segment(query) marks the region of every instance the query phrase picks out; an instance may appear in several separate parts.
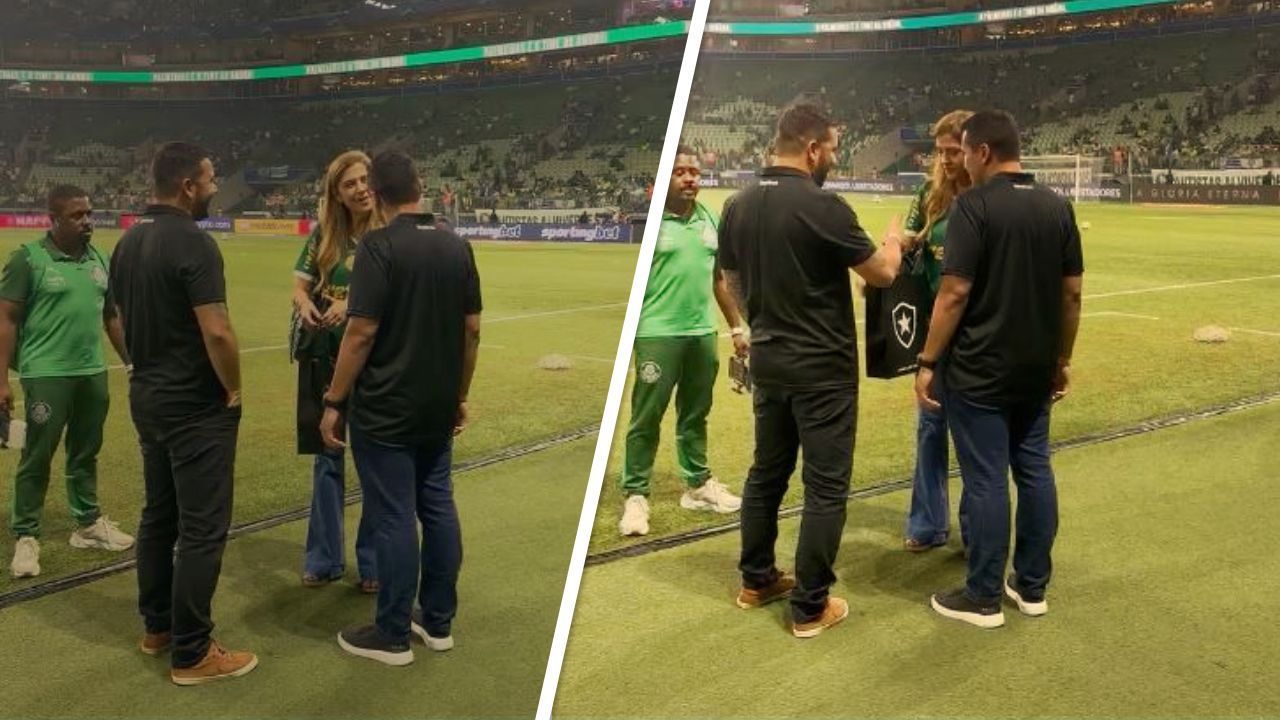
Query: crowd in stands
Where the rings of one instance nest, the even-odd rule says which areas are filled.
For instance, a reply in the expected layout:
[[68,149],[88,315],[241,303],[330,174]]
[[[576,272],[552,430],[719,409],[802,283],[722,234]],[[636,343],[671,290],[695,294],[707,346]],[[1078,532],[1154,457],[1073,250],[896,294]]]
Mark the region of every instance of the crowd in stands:
[[216,203],[222,211],[254,211],[293,216],[314,214],[319,181],[328,160],[350,147],[374,152],[389,147],[402,147],[419,160],[429,198],[439,198],[447,187],[457,213],[480,209],[617,208],[624,212],[644,209],[646,185],[652,181],[675,81],[673,69],[567,85],[551,83],[514,89],[500,87],[427,95],[381,96],[313,101],[256,100],[192,103],[167,103],[7,100],[0,109],[0,207],[39,207],[50,186],[64,180],[80,184],[92,193],[96,207],[138,210],[147,201],[145,163],[157,143],[173,139],[175,132],[213,152],[223,189]]
[[[757,167],[765,151],[777,107],[802,93],[822,98],[846,124],[840,163],[848,174],[866,177],[902,170],[918,170],[926,158],[921,152],[894,141],[906,126],[927,137],[927,124],[950,109],[999,106],[1013,111],[1023,125],[1026,150],[1032,154],[1076,154],[1106,158],[1107,170],[1144,170],[1154,167],[1217,167],[1240,155],[1280,161],[1280,24],[1213,34],[1190,34],[1025,50],[878,54],[855,58],[753,59],[721,55],[702,58],[687,119],[693,132],[689,138],[723,168]],[[885,158],[887,145],[897,150]]]

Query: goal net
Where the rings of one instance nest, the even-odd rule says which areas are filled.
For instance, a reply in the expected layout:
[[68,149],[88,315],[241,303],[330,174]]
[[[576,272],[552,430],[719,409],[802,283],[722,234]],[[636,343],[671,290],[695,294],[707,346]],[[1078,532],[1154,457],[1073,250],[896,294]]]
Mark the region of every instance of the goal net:
[[1103,177],[1103,158],[1080,155],[1039,155],[1022,157],[1022,164],[1025,171],[1033,174],[1040,183],[1052,187],[1075,202],[1099,200]]

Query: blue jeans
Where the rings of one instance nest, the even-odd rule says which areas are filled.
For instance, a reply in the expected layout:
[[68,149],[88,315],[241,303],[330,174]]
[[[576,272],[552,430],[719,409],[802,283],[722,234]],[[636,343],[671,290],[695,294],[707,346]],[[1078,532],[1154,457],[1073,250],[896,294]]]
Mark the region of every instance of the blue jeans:
[[[344,495],[345,491],[344,454],[339,451],[316,454],[313,467],[313,493],[305,546],[304,573],[327,579],[336,579],[345,573]],[[361,580],[376,578],[375,561],[370,526],[362,517],[357,531],[356,546],[357,569]]]
[[[949,452],[946,407],[936,412],[920,409],[918,414],[916,456],[910,508],[906,528],[906,537],[928,545],[944,545],[949,538],[950,524],[949,485]],[[959,511],[960,528],[963,545],[968,547],[968,532],[966,496],[962,490]],[[932,392],[935,399],[945,401],[940,371],[935,374]]]
[[1004,409],[975,403],[956,392],[948,392],[944,407],[951,428],[968,503],[970,548],[966,589],[971,599],[980,602],[998,601],[1002,593],[1003,576],[1009,555],[1010,507],[1008,476],[1011,468],[1018,493],[1013,566],[1019,586],[1029,598],[1043,596],[1052,571],[1051,552],[1058,525],[1058,507],[1055,480],[1050,463],[1049,439],[1050,407],[1048,400]]
[[[453,494],[451,470],[452,439],[421,446],[389,445],[365,436],[354,427],[350,429],[351,446],[363,493],[363,520],[371,525],[379,584],[375,624],[384,636],[394,641],[408,641],[415,594],[423,612],[423,626],[432,637],[448,637],[457,606],[456,586],[462,559],[461,531]],[[416,522],[423,526],[423,539],[419,546]]]

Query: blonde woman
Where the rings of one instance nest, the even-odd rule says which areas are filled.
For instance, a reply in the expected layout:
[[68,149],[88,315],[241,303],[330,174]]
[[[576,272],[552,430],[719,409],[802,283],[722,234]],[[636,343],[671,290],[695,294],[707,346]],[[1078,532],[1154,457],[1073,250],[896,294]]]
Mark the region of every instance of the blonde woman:
[[[927,284],[931,296],[936,297],[941,281],[941,270],[948,217],[953,201],[972,184],[963,164],[961,125],[973,114],[969,111],[957,110],[943,116],[932,128],[935,150],[930,177],[918,191],[905,223],[907,234],[903,244],[914,249],[912,271]],[[949,461],[947,424],[943,412],[920,410],[917,431],[917,454],[911,502],[904,542],[905,550],[921,552],[946,544],[950,530],[950,515],[948,491],[948,471]],[[965,503],[962,495],[960,506],[960,521],[962,538],[967,548]],[[934,397],[940,397],[940,389],[936,388]],[[942,378],[940,371],[934,378]]]
[[[330,382],[346,323],[347,285],[357,242],[370,230],[383,225],[369,186],[370,159],[364,152],[348,151],[335,158],[327,168],[318,208],[316,228],[309,237],[295,268],[293,356],[299,363],[297,440],[299,453],[314,455],[313,494],[308,528],[302,582],[306,587],[318,587],[341,578],[345,570],[343,510],[345,489],[344,453],[326,449],[318,431],[324,407],[322,397]],[[362,519],[356,539],[356,556],[360,590],[376,594],[378,587],[371,530]]]

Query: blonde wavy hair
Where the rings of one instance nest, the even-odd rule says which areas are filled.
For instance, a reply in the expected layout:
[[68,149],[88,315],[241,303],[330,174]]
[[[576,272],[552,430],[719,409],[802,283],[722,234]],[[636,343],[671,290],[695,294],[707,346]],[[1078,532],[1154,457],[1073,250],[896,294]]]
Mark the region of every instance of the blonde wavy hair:
[[319,200],[318,207],[320,234],[316,256],[316,264],[319,274],[316,287],[317,292],[327,286],[340,260],[346,243],[352,239],[358,240],[371,230],[382,227],[385,223],[376,202],[368,216],[362,219],[352,218],[352,212],[342,203],[339,185],[344,174],[352,167],[358,164],[363,165],[367,172],[371,170],[371,159],[363,152],[354,150],[342,153],[329,164],[324,179],[324,190]]
[[[967,173],[962,167],[959,175],[953,180],[949,180],[943,167],[942,155],[936,152],[930,175],[930,188],[924,203],[925,225],[919,237],[927,238],[934,224],[946,214],[961,188],[972,185]],[[962,125],[975,113],[965,110],[955,110],[943,116],[932,126],[931,133],[932,138],[950,137],[959,142],[962,137]]]

